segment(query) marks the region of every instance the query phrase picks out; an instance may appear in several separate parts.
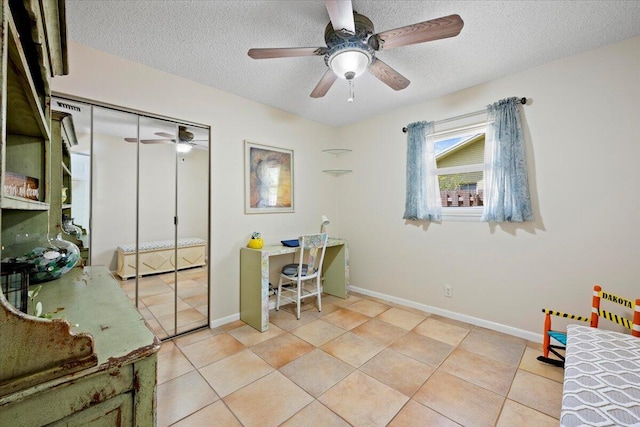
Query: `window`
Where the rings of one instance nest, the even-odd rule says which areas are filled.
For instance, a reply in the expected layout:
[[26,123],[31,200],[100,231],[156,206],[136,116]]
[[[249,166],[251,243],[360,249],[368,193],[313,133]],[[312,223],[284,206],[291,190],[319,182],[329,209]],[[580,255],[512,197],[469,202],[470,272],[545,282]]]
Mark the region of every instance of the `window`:
[[483,180],[485,137],[485,131],[486,123],[481,123],[458,131],[454,130],[436,133],[431,140],[434,145],[436,164],[436,173],[438,178],[443,216],[451,218],[457,216],[478,217],[482,214],[483,198]]

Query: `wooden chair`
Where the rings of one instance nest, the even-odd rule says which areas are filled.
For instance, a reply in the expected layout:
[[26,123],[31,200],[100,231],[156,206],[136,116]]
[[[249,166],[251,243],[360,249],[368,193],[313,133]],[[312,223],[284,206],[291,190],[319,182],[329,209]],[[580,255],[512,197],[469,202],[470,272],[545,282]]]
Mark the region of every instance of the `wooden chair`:
[[[598,327],[600,317],[604,318],[616,324],[621,325],[630,330],[632,335],[636,337],[640,337],[640,298],[634,301],[611,294],[602,290],[600,286],[596,285],[593,290],[592,305],[592,311],[590,317],[579,316],[546,309],[542,309],[545,315],[543,342],[543,355],[536,358],[543,362],[552,364],[557,366],[564,367],[564,356],[557,350],[565,350],[567,338],[566,332],[556,331],[551,329],[551,315],[553,315],[577,321],[590,322],[590,326],[596,328]],[[632,320],[617,314],[605,310],[600,307],[602,299],[618,304],[632,311]],[[558,359],[549,358],[549,353],[554,354]],[[561,345],[551,343],[552,339]]]
[[299,259],[298,263],[285,265],[282,269],[277,291],[276,306],[276,310],[280,310],[281,299],[296,304],[296,310],[297,318],[300,319],[300,306],[303,299],[314,296],[317,297],[318,311],[321,311],[321,280],[322,268],[328,237],[327,233],[304,235],[299,238]]

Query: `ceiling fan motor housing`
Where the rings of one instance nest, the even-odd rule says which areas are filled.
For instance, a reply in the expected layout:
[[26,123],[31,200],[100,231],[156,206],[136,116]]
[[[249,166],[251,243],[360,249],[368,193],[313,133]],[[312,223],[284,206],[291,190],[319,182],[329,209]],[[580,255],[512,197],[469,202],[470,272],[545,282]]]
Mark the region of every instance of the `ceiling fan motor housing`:
[[180,141],[188,142],[192,140],[194,136],[192,132],[188,131],[185,126],[179,126],[178,135]]
[[369,38],[374,32],[374,26],[369,18],[354,11],[355,35],[342,29],[335,30],[330,21],[325,30],[325,39],[328,49],[324,57],[325,63],[331,69],[330,63],[331,59],[337,54],[346,50],[353,50],[361,52],[368,56],[370,64],[375,55],[375,51],[368,43]]

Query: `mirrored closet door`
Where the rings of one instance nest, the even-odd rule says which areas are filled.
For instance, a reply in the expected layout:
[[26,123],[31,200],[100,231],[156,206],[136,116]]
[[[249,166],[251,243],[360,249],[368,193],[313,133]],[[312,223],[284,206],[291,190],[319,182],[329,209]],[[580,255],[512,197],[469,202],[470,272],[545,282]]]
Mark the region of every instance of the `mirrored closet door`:
[[[88,177],[76,180],[73,161],[69,219],[83,230],[80,240],[87,240],[87,264],[108,266],[156,334],[164,339],[207,326],[209,322],[209,277],[207,264],[209,229],[209,127],[110,107],[94,105],[60,97],[52,100],[53,109],[70,113],[76,121],[76,133],[80,135],[77,152],[72,148],[72,157],[77,156],[77,163],[90,165]],[[85,218],[91,218],[84,227]]]

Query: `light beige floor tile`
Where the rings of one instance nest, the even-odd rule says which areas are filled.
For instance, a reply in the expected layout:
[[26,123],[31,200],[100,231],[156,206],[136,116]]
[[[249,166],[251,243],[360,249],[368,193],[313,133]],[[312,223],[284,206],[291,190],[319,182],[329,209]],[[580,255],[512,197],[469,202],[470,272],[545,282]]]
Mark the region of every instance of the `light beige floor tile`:
[[522,338],[512,335],[490,329],[478,326],[474,326],[473,330],[476,332],[492,335],[503,340],[510,341],[517,344],[527,345],[528,341]]
[[390,348],[415,359],[434,367],[438,367],[452,351],[454,347],[448,344],[411,332],[410,332],[405,335],[394,342],[389,348]]
[[559,419],[561,409],[563,384],[523,370],[518,370],[511,387],[508,398],[552,417]]
[[207,290],[206,286],[202,286],[196,282],[187,282],[189,283],[178,282],[178,296],[184,299],[201,296],[207,296]]
[[132,281],[134,280],[126,281],[118,280],[119,283],[121,287],[129,297],[135,297],[135,286],[136,288],[135,281]]
[[426,312],[426,311],[411,307],[405,306],[401,304],[394,304],[394,307],[396,307],[411,313],[416,314],[423,317],[428,317],[432,315],[432,313]]
[[173,291],[171,287],[161,281],[145,282],[141,281],[138,287],[138,292],[139,298],[144,298],[146,297],[163,293],[172,293]]
[[396,416],[388,426],[389,427],[460,427],[460,425],[430,409],[412,400],[410,400]]
[[145,319],[145,321],[146,325],[150,328],[157,337],[161,339],[169,336],[157,319],[155,317],[152,319]]
[[358,295],[359,296],[375,302],[388,306],[389,308],[398,305],[390,301],[379,298],[374,297],[370,296]]
[[345,333],[345,330],[323,320],[318,319],[295,329],[291,331],[293,334],[317,347],[318,347]]
[[363,365],[359,370],[391,387],[409,397],[410,397],[420,388],[430,375],[434,372],[434,368],[393,350],[385,349]]
[[449,373],[465,380],[506,397],[515,374],[516,368],[508,365],[466,350],[455,349],[452,353],[443,363],[440,369],[445,372]]
[[280,372],[286,376],[314,397],[318,397],[327,390],[355,370],[352,366],[335,357],[330,355],[319,349],[310,352],[281,368]]
[[196,427],[213,426],[236,427],[243,427],[232,413],[221,400],[216,402],[207,406],[175,424],[173,424],[173,427]]
[[251,351],[247,349],[208,365],[199,370],[202,375],[213,388],[219,396],[224,397],[235,391],[268,374],[274,371],[274,368],[260,358]]
[[175,280],[175,274],[172,272],[168,273],[160,274],[154,276],[150,276],[148,277],[153,277],[167,284],[173,284]]
[[559,420],[508,399],[505,403],[497,423],[495,427],[510,427],[514,426],[523,427],[558,427]]
[[208,273],[206,269],[199,268],[195,268],[193,269],[185,270],[181,270],[180,275],[190,279],[195,280],[205,278],[207,277]]
[[432,316],[430,316],[414,328],[413,332],[441,341],[454,346],[458,345],[470,331],[469,329],[463,328],[437,319]]
[[175,341],[166,341],[162,343],[160,348],[158,352],[158,356],[166,352],[170,352],[175,350],[177,347],[174,342]]
[[367,299],[363,299],[350,305],[349,306],[349,310],[355,311],[370,317],[374,317],[391,308],[389,305],[384,304]]
[[447,317],[439,315],[433,314],[431,314],[430,317],[436,320],[456,326],[465,329],[470,330],[468,331],[475,329],[476,327],[475,325],[457,320]]
[[196,370],[191,372],[157,386],[157,425],[160,427],[168,426],[177,421],[193,413],[218,400],[218,396]]
[[158,355],[157,380],[158,384],[161,384],[169,380],[173,379],[196,369],[194,367],[178,348],[174,348],[174,351],[164,352]]
[[207,305],[209,300],[208,295],[204,294],[197,294],[199,295],[194,295],[189,297],[181,296],[184,302],[194,308],[202,307]]
[[380,343],[386,346],[390,344],[407,333],[408,332],[404,329],[374,318],[351,330],[351,332],[363,337]]
[[307,342],[289,333],[283,333],[271,339],[258,344],[252,347],[252,351],[272,366],[277,369],[313,350],[315,347]]
[[[176,311],[176,304],[173,300],[173,295],[170,295],[170,298],[167,299],[168,302],[159,304],[151,305],[147,305],[147,307],[153,314],[157,318],[169,315],[173,316]],[[177,307],[178,311],[187,309],[191,308],[188,304],[181,300],[177,300]]]
[[244,349],[244,345],[228,334],[220,334],[183,347],[182,351],[196,368],[200,368],[236,353]]
[[175,298],[176,298],[175,294],[172,290],[171,292],[166,292],[158,294],[147,296],[140,299],[146,306],[153,306],[165,304],[173,304]]
[[246,323],[241,320],[237,320],[220,326],[221,329],[226,332],[239,328],[246,325]]
[[504,334],[494,334],[476,330],[471,331],[459,345],[458,348],[473,352],[507,364],[511,366],[518,366],[525,349],[525,340],[517,341],[513,339],[504,337]]
[[282,427],[349,427],[348,423],[326,407],[317,401],[314,401],[299,412],[282,425]]
[[347,307],[356,302],[361,301],[362,297],[356,295],[352,293],[348,295],[346,299],[338,298],[339,297],[329,296],[327,297],[328,303],[334,304],[341,307]]
[[279,372],[276,371],[225,397],[224,401],[245,427],[261,427],[278,426],[314,400],[310,395]]
[[382,350],[384,349],[383,344],[363,338],[351,332],[348,332],[321,346],[321,349],[327,353],[336,357],[357,368],[366,362]]
[[178,326],[178,334],[180,334],[194,331],[207,326],[207,321],[204,317],[195,322],[182,325]]
[[183,326],[193,323],[197,323],[201,325],[206,324],[206,317],[198,311],[186,305],[187,308],[179,311],[175,314],[172,313],[167,315],[157,317],[164,329],[170,332],[174,330],[176,323],[181,332],[187,329],[183,328]]
[[322,320],[333,324],[345,330],[350,330],[364,323],[370,319],[370,317],[354,311],[352,311],[346,308],[342,308],[344,309],[337,310],[327,315],[322,317]]
[[142,315],[145,320],[154,319],[155,317],[151,311],[145,306],[143,307],[139,306],[138,309],[139,313]]
[[413,399],[460,424],[470,427],[488,427],[493,426],[497,419],[504,400],[502,396],[449,374],[437,370],[413,397]]
[[377,318],[378,319],[407,330],[411,330],[420,323],[425,320],[427,316],[414,313],[408,311],[397,307],[393,307],[388,310],[378,315]]
[[301,318],[297,319],[295,312],[289,311],[282,308],[278,311],[272,309],[269,314],[269,322],[277,326],[283,330],[288,331],[299,327],[317,319],[317,317],[311,313],[307,312],[301,312]]
[[551,379],[558,382],[564,382],[564,369],[547,363],[542,362],[537,360],[537,357],[542,355],[541,350],[527,346],[518,369],[520,369]]
[[203,305],[199,307],[197,307],[197,309],[204,317],[208,317],[209,315],[209,309],[208,305]]
[[352,425],[366,427],[385,426],[396,414],[408,400],[406,396],[397,391],[359,371],[355,371],[346,378],[320,396],[319,401]]
[[270,339],[284,332],[284,331],[275,325],[271,324],[269,325],[269,329],[265,332],[261,332],[246,324],[245,325],[235,329],[230,330],[228,333],[246,346],[249,347]]
[[322,312],[318,313],[319,312],[312,312],[316,317],[317,318],[327,315],[333,312],[342,308],[341,306],[329,303],[325,303],[324,299],[323,297],[322,306]]
[[212,329],[205,329],[200,331],[188,334],[174,340],[176,345],[181,348],[202,340],[212,337],[217,333]]

